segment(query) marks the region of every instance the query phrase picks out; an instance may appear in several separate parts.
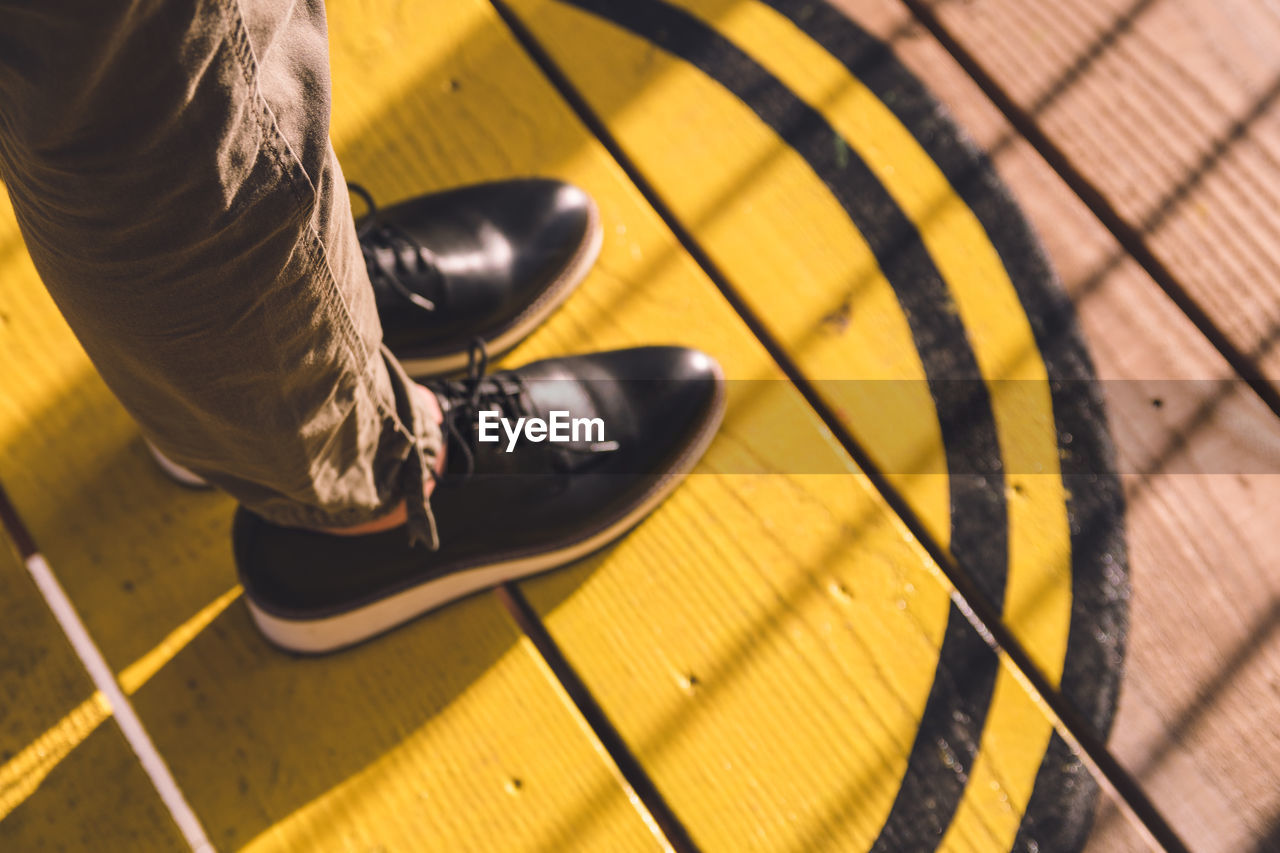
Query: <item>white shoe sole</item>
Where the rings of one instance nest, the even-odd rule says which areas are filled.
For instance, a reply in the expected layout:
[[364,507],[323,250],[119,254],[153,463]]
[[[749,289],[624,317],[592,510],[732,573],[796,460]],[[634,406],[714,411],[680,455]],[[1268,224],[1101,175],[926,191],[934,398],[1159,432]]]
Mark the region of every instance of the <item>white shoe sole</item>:
[[561,548],[537,555],[459,571],[345,613],[312,620],[295,620],[274,615],[258,607],[246,596],[245,600],[253,620],[270,642],[289,651],[310,654],[332,652],[366,640],[468,595],[513,580],[560,568],[606,546],[636,525],[672,493],[701,457],[715,436],[724,414],[725,394],[722,375],[717,372],[717,391],[712,412],[694,440],[667,474],[662,477],[639,503],[618,520],[584,539]]
[[198,489],[211,489],[210,484],[201,477],[188,469],[171,460],[152,444],[144,439],[147,447],[156,463],[167,476],[179,484],[189,488]]

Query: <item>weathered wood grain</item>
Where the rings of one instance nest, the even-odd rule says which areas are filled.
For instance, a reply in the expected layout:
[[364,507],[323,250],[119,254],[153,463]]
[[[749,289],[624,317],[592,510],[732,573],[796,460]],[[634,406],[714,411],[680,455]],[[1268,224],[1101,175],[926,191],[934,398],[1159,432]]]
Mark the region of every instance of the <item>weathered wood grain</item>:
[[[816,379],[897,378],[923,392],[920,367],[897,301],[856,229],[797,154],[711,78],[654,46],[568,4],[530,1],[510,4],[666,202],[801,368]],[[929,160],[910,159],[912,140],[894,127],[829,55],[783,28],[756,4],[677,3],[709,19],[741,45],[751,39],[751,53],[796,90],[803,91],[854,140],[926,233],[923,238],[956,287],[953,310],[966,316],[982,368],[992,377],[1021,380],[995,387],[997,416],[1015,471],[1030,471],[1029,460],[1044,460],[1035,396],[1000,398],[1000,394],[1028,390],[1041,376],[1024,315],[999,284],[1005,270],[983,253],[984,239]],[[1061,668],[1069,596],[1061,593],[1069,555],[1058,535],[1065,514],[1052,477],[1029,477],[1012,514],[1013,561],[1006,604],[1011,622],[1041,661]],[[1013,840],[1033,779],[1008,766],[993,774],[982,755],[943,845],[1006,846]],[[917,471],[906,459],[938,458],[937,424],[859,405],[856,400],[832,400],[832,405],[887,471]],[[1017,691],[999,688],[988,718],[987,745],[1031,756],[1044,751],[1049,729],[1015,710]],[[940,539],[948,529],[945,483],[896,478]],[[547,618],[553,633],[570,639],[599,631],[608,597],[602,596],[596,610],[559,607]],[[728,620],[727,607],[681,586],[679,599],[654,598],[667,618],[692,623],[707,609]],[[574,661],[587,672],[603,672],[602,662],[583,656]],[[661,737],[636,747],[661,759]],[[804,530],[814,522],[798,515],[787,532]],[[671,39],[684,45],[695,38],[684,33]],[[1012,808],[993,807],[995,798]]]
[[1275,384],[1280,374],[1280,293],[1276,272],[1280,265],[1280,125],[1280,13],[1272,4],[1238,0],[1079,0],[1053,5],[1000,0],[954,3],[925,1],[950,32],[1102,195],[1235,346]]
[[[1273,569],[1280,557],[1273,510],[1280,498],[1274,447],[1276,421],[1219,356],[1034,151],[1021,139],[936,42],[894,3],[840,3],[859,22],[892,43],[899,57],[924,79],[992,158],[1037,229],[1074,303],[1106,394],[1129,504],[1128,525],[1133,594],[1125,679],[1111,746],[1195,850],[1258,850],[1280,807],[1280,745],[1271,722],[1280,712],[1280,647],[1275,628],[1280,586]],[[1094,845],[1108,845],[1123,820],[1103,809]],[[1175,412],[1167,399],[1171,390],[1179,398]]]
[[93,685],[8,540],[0,532],[0,849],[19,851],[47,849],[180,849],[182,837],[110,714],[109,706]]
[[[552,631],[689,829],[712,850],[824,842],[843,848],[869,845],[892,802],[930,683],[950,600],[934,566],[827,436],[785,383],[776,383],[777,400],[733,399],[726,427],[703,468],[652,520],[604,556],[531,587]],[[240,606],[232,604],[161,666],[136,694],[139,710],[216,841],[233,846],[393,845],[424,836],[439,845],[611,849],[653,844],[616,782],[488,597],[478,597],[337,659],[298,662],[270,651],[253,633]],[[483,3],[432,6],[368,3],[334,7],[335,137],[347,173],[388,201],[443,185],[535,171],[578,180],[599,199],[609,230],[599,270],[553,321],[512,358],[654,341],[698,344],[718,357],[735,379],[779,378],[777,369],[611,160],[576,121]],[[4,389],[0,472],[112,663],[125,666],[160,644],[173,628],[227,591],[226,501],[178,492],[151,468],[132,426],[95,379],[20,259],[5,266],[3,353],[25,369],[13,390]],[[991,727],[972,800],[950,843],[977,851],[1009,843],[1049,729],[1047,719],[1007,668],[999,674],[1003,723]],[[773,459],[779,453],[810,453],[848,475],[787,476]],[[779,411],[790,449],[760,442]]]
[[[110,664],[127,675],[140,716],[219,849],[414,849],[654,849],[660,847],[608,760],[494,598],[479,597],[382,641],[329,660],[298,660],[275,651],[259,638],[238,599],[219,612],[203,630],[175,641],[170,634],[226,594],[234,583],[228,539],[231,504],[226,498],[180,490],[154,468],[134,425],[95,374],[40,286],[23,252],[6,201],[0,214],[6,246],[0,293],[0,358],[7,376],[0,388],[0,475]],[[393,26],[394,11],[375,6],[351,12],[350,26],[335,14],[334,60],[340,75],[357,75],[350,58],[362,35],[360,13]],[[350,83],[370,99],[395,98],[395,85],[406,82],[405,68],[387,64],[380,79],[365,73]],[[427,60],[447,61],[449,40],[468,37],[463,21],[436,15]],[[349,139],[360,135],[359,112],[339,110],[337,127]],[[394,140],[395,123],[372,130]]]

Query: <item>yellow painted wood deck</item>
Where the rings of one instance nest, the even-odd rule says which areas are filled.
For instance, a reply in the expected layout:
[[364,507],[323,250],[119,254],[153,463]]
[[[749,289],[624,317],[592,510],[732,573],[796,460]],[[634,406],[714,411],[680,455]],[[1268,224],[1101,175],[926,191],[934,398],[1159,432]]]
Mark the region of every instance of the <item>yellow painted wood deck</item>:
[[[132,421],[102,384],[39,283],[5,200],[0,212],[0,481],[216,850],[642,850],[1268,851],[1280,848],[1280,535],[1280,431],[1274,383],[1277,231],[1267,200],[1280,191],[1274,82],[1280,21],[1265,3],[1231,0],[1232,17],[1205,0],[1076,0],[1062,8],[998,0],[951,4],[906,0],[452,0],[329,0],[336,147],[345,172],[384,202],[482,179],[541,173],[577,182],[599,201],[607,232],[599,265],[567,305],[505,361],[648,343],[685,343],[713,353],[731,381],[726,424],[701,465],[665,505],[618,545],[562,571],[468,599],[339,656],[301,660],[271,649],[251,627],[230,567],[228,498],[178,489],[156,470]],[[181,850],[186,843],[7,538],[0,546],[0,850]],[[978,396],[982,415],[955,420],[959,391]]]

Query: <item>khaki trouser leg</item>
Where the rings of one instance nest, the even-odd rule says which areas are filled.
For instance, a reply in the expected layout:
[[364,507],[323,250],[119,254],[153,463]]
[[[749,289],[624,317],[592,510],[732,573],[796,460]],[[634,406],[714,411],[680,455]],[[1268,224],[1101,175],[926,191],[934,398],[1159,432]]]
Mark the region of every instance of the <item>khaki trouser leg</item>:
[[381,346],[381,329],[353,226],[344,180],[330,145],[327,37],[322,0],[42,0],[38,3],[0,1],[0,175],[9,191],[26,243],[44,282],[101,375],[158,448],[270,520],[289,525],[346,526],[373,520],[406,497],[415,534],[433,536],[422,485],[440,447],[440,432],[398,364]]

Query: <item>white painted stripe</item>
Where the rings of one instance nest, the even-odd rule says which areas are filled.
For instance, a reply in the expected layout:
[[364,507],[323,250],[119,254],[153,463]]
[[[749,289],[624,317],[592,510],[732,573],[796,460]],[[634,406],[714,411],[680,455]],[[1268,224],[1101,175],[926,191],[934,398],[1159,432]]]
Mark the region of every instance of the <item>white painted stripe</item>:
[[119,726],[177,825],[195,853],[216,853],[214,848],[146,731],[136,713],[43,556],[37,552],[26,559],[27,568],[96,686],[108,700]]

